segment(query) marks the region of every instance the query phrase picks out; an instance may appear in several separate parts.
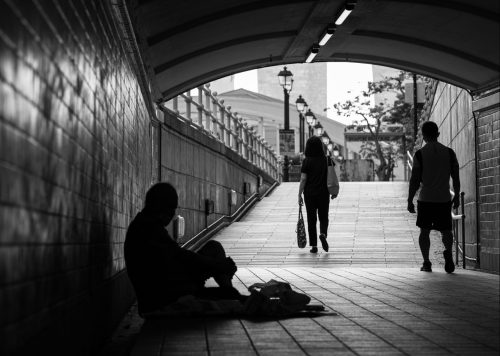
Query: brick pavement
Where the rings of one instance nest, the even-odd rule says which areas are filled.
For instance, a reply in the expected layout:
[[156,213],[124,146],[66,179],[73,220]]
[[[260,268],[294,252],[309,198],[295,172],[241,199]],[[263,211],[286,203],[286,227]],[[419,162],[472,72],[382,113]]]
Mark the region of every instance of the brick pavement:
[[[435,257],[434,273],[420,272],[418,268],[421,262],[418,247],[418,232],[414,225],[414,216],[404,212],[406,183],[343,183],[341,197],[331,204],[329,238],[332,252],[311,255],[307,249],[301,250],[295,247],[296,198],[297,184],[283,184],[269,197],[262,200],[243,220],[228,227],[216,237],[236,260],[239,267],[234,283],[242,293],[251,284],[273,278],[289,282],[294,288],[310,295],[315,304],[321,303],[337,314],[313,318],[307,317],[268,321],[250,321],[245,319],[217,317],[150,320],[146,321],[131,355],[403,355],[499,355],[499,276],[475,271],[457,269],[456,273],[450,275],[445,273]],[[434,236],[433,244],[437,245],[439,238]],[[435,256],[441,254],[437,246]]]

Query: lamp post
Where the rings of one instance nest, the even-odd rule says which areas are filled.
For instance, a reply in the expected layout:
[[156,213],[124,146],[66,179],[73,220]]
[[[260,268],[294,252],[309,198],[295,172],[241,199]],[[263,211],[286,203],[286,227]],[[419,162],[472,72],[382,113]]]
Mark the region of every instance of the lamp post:
[[310,108],[309,108],[305,114],[305,117],[307,122],[309,126],[309,136],[310,138],[313,134],[312,129],[315,125],[316,123],[316,119],[313,113]]
[[340,152],[338,147],[339,146],[335,145],[332,150],[332,153],[334,157],[339,157]]
[[303,99],[301,95],[299,95],[299,96],[295,103],[296,105],[297,110],[299,113],[299,150],[300,152],[304,152],[304,141],[305,121],[304,116],[303,114],[307,105],[306,101]]
[[330,139],[327,133],[325,132],[323,132],[321,136],[322,143],[326,146],[330,143]]
[[322,135],[324,131],[323,127],[319,122],[315,125],[316,135],[318,136],[322,136]]
[[280,132],[280,146],[285,147],[284,157],[283,176],[284,183],[289,181],[289,168],[288,151],[292,148],[288,146],[290,139],[294,140],[293,135],[293,131],[289,133],[289,93],[291,92],[293,84],[293,76],[292,72],[288,70],[286,66],[280,71],[278,75],[279,83],[283,88],[284,96],[284,130]]

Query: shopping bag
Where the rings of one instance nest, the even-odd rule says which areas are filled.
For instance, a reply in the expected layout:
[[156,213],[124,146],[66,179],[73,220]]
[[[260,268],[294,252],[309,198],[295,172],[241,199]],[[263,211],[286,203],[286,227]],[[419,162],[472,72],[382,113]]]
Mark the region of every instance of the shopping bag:
[[302,211],[302,204],[300,204],[299,207],[299,214],[296,231],[297,235],[297,243],[299,248],[303,248],[305,247],[307,242],[306,239],[306,234],[304,221]]
[[328,157],[327,158],[327,185],[329,193],[334,198],[338,196],[339,192],[339,183],[337,175],[336,176],[335,166],[334,162]]

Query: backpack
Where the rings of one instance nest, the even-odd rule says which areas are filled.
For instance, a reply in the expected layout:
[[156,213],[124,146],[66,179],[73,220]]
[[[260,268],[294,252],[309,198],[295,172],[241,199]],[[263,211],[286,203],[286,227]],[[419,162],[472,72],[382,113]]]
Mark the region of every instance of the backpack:
[[255,283],[248,288],[251,294],[244,304],[244,313],[248,315],[269,316],[283,316],[290,315],[296,312],[309,309],[308,306],[311,298],[305,294],[300,293],[293,291],[289,283],[284,282],[280,282],[272,279],[265,283]]

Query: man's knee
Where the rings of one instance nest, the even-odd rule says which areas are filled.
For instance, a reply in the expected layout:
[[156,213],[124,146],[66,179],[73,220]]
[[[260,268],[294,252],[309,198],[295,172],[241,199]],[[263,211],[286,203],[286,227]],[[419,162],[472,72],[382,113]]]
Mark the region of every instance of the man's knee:
[[199,254],[219,259],[222,259],[226,257],[224,248],[220,242],[212,240],[209,240],[198,252]]

